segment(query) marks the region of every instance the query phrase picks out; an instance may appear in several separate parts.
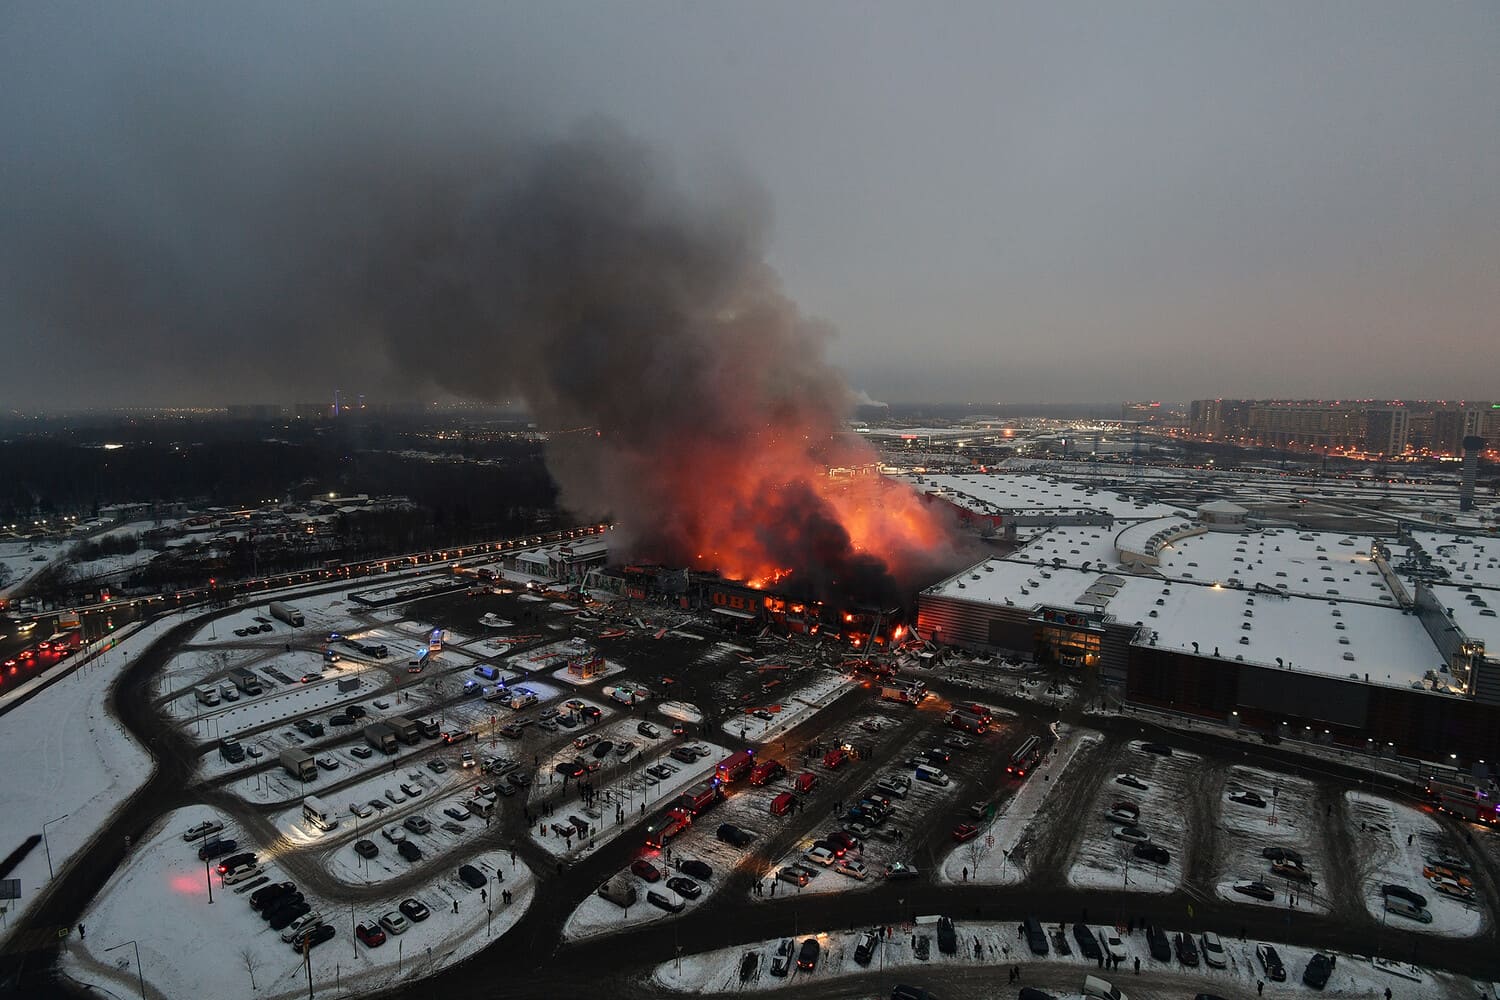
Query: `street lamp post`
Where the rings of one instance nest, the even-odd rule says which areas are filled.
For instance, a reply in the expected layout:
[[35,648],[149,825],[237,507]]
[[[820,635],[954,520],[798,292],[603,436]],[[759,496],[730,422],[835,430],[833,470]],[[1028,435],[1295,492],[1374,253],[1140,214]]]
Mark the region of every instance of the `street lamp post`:
[[42,830],[44,841],[44,846],[49,868],[49,881],[54,877],[52,862],[50,855],[50,845],[47,838],[47,827],[52,824],[67,818],[69,814],[66,814],[47,821],[42,824]]
[[130,945],[134,949],[135,959],[138,975],[138,984],[141,1000],[145,1000],[145,996],[143,974],[139,957],[138,944],[134,939],[109,948],[103,949],[105,953]]

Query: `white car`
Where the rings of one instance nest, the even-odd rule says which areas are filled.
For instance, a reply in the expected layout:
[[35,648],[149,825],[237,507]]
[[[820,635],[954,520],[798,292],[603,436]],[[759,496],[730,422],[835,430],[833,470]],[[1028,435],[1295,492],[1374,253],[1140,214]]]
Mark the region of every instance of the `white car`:
[[249,880],[262,874],[257,866],[246,866],[225,874],[222,879],[222,885],[227,886],[232,886]]
[[410,926],[405,916],[396,911],[388,911],[379,918],[379,922],[388,934],[397,935],[404,933]]
[[1218,935],[1212,932],[1204,932],[1201,937],[1201,951],[1204,962],[1211,968],[1222,969],[1227,968],[1227,956]]
[[290,943],[298,937],[303,931],[308,930],[322,922],[321,914],[315,910],[307,913],[295,919],[282,933],[281,937],[284,942]]
[[394,804],[398,804],[406,801],[406,797],[402,793],[392,789],[386,789],[383,796],[390,802]]
[[826,848],[822,847],[816,847],[805,853],[805,859],[816,863],[824,867],[828,867],[834,864],[836,859],[833,853]]
[[1149,842],[1149,835],[1138,827],[1132,826],[1120,826],[1115,828],[1113,837],[1134,844],[1142,844]]
[[183,840],[189,842],[201,839],[209,835],[218,833],[224,828],[221,822],[209,820],[200,823],[188,829],[183,835]]
[[401,791],[411,797],[416,797],[422,795],[422,788],[418,785],[414,783],[403,783],[401,786]]
[[1127,956],[1126,950],[1120,937],[1115,932],[1102,928],[1099,932],[1100,940],[1107,954],[1113,959],[1123,962]]
[[390,842],[394,844],[406,840],[407,836],[406,832],[402,827],[396,826],[386,827],[381,834]]
[[367,818],[374,814],[374,809],[367,804],[355,803],[350,803],[350,812],[357,817],[362,818]]
[[471,752],[466,751],[461,754],[461,767],[465,769],[476,767],[476,760]]
[[857,860],[840,860],[836,868],[839,873],[864,881],[868,876],[868,870],[864,864]]
[[598,733],[586,733],[574,739],[573,744],[575,749],[583,750],[599,740]]

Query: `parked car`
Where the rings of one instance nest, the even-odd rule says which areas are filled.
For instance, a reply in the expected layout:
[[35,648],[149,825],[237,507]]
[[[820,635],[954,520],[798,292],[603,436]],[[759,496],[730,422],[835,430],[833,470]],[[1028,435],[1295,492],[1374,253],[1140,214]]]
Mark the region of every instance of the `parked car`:
[[294,883],[287,881],[263,886],[252,893],[249,900],[253,910],[263,910],[278,898],[295,892],[296,888]]
[[410,862],[414,862],[420,860],[422,856],[422,851],[415,843],[409,840],[402,840],[397,846],[398,852],[402,858]]
[[1191,934],[1184,932],[1177,932],[1174,941],[1174,949],[1179,962],[1183,965],[1189,967],[1197,967],[1199,963],[1199,952]]
[[1171,941],[1166,932],[1157,925],[1152,924],[1147,927],[1147,939],[1150,952],[1153,959],[1163,962],[1169,962],[1172,957]]
[[1164,865],[1170,863],[1170,852],[1164,847],[1147,843],[1136,843],[1132,849],[1133,855],[1139,859],[1160,865]]
[[402,827],[396,826],[391,826],[383,829],[382,834],[390,843],[399,843],[405,841],[407,836],[406,832]]
[[810,877],[807,872],[796,866],[789,866],[778,870],[776,878],[799,887],[806,886],[810,881]]
[[1141,779],[1130,773],[1124,773],[1117,775],[1116,779],[1116,783],[1139,790],[1148,790],[1149,786]]
[[961,823],[953,828],[951,836],[955,842],[962,843],[972,839],[977,836],[979,830],[975,825],[968,823]]
[[854,956],[856,963],[862,966],[869,965],[881,940],[874,932],[868,931],[861,935],[856,945]]
[[457,871],[458,876],[463,883],[473,890],[484,887],[487,882],[486,876],[471,864],[463,864]]
[[1113,803],[1110,809],[1106,814],[1106,818],[1117,823],[1134,826],[1138,824],[1140,815],[1139,807],[1134,803],[1127,800],[1121,800]]
[[294,949],[299,953],[305,952],[321,943],[331,939],[335,936],[335,930],[330,924],[320,923],[315,927],[298,936],[293,942]]
[[1229,793],[1228,799],[1233,802],[1257,808],[1264,808],[1267,804],[1264,798],[1255,792],[1247,790],[1241,790]]
[[681,912],[685,906],[684,901],[675,892],[652,889],[647,891],[647,901],[666,912],[675,913]]
[[386,933],[374,922],[360,922],[356,927],[356,937],[360,942],[368,947],[377,947],[384,944],[386,940]]
[[417,797],[421,795],[423,790],[419,784],[413,783],[402,783],[400,787],[402,792],[409,797]]
[[349,808],[351,813],[360,818],[367,818],[374,814],[374,810],[369,804],[351,803]]
[[358,839],[353,846],[358,856],[368,859],[378,856],[379,852],[378,846],[372,841],[368,839]]
[[1120,962],[1124,961],[1128,956],[1122,940],[1116,932],[1107,928],[1100,930],[1100,940],[1107,955]]
[[769,969],[772,975],[783,979],[790,973],[794,960],[794,946],[791,938],[782,939],[773,956]]
[[662,873],[653,863],[645,859],[639,859],[631,864],[630,869],[631,873],[649,883],[654,883],[662,880]]
[[809,971],[815,970],[819,958],[821,947],[819,942],[816,938],[810,937],[803,941],[798,953],[797,964],[798,968]]
[[684,899],[695,900],[701,896],[702,891],[700,886],[690,879],[682,876],[675,876],[666,880],[666,886]]
[[1243,880],[1235,883],[1232,888],[1235,892],[1264,901],[1274,901],[1276,892],[1268,885],[1258,880]]
[[836,872],[862,881],[868,878],[869,872],[863,862],[857,860],[841,859],[836,866]]
[[708,881],[712,876],[712,867],[700,860],[691,859],[677,861],[677,869],[684,874],[700,881]]
[[309,911],[295,919],[282,930],[281,937],[283,942],[290,944],[303,932],[310,930],[322,921],[322,915],[316,911]]
[[660,730],[653,724],[647,721],[643,721],[638,724],[636,731],[639,735],[654,740],[660,737]]
[[420,901],[415,898],[408,897],[399,904],[399,911],[412,922],[420,922],[426,920],[430,914],[430,910]]
[[1134,844],[1143,844],[1149,841],[1149,835],[1138,827],[1132,826],[1120,826],[1115,828],[1113,835],[1115,839],[1119,839]]
[[754,835],[748,831],[728,823],[719,825],[716,832],[716,837],[722,842],[728,843],[736,847],[746,847],[753,841]]
[[471,814],[467,808],[461,805],[457,805],[443,808],[443,814],[454,820],[461,821],[470,818]]
[[833,853],[827,847],[814,847],[803,855],[805,859],[825,867],[833,865],[837,859]]
[[1328,956],[1321,953],[1315,953],[1309,960],[1302,977],[1304,985],[1320,990],[1325,987],[1332,972],[1332,961]]
[[1276,982],[1284,982],[1286,978],[1285,967],[1276,949],[1271,944],[1257,944],[1255,951],[1256,956],[1262,967],[1265,977],[1269,980]]
[[1203,932],[1200,937],[1201,952],[1204,963],[1209,967],[1215,969],[1223,969],[1227,967],[1227,955],[1217,934],[1212,932]]
[[418,815],[408,816],[404,821],[404,826],[412,832],[421,835],[431,833],[431,823],[424,816]]
[[1093,931],[1086,925],[1082,923],[1075,923],[1072,928],[1073,937],[1078,945],[1080,953],[1087,961],[1097,961],[1102,955],[1100,944]]
[[198,859],[206,861],[225,856],[234,852],[238,846],[236,840],[232,839],[214,838],[204,843],[198,850]]
[[183,841],[191,842],[222,831],[223,823],[213,820],[207,820],[195,825],[184,832]]
[[358,745],[350,748],[350,753],[361,759],[369,759],[373,754],[373,748],[362,745]]
[[1298,864],[1304,864],[1304,857],[1298,852],[1289,848],[1270,846],[1262,849],[1262,856],[1268,860],[1274,862],[1286,860]]

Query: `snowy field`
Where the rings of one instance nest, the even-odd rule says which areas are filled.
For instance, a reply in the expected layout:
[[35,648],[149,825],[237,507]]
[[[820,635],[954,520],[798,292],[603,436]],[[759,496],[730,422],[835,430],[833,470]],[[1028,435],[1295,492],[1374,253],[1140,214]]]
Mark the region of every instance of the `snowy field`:
[[[1372,916],[1405,929],[1437,935],[1465,937],[1478,935],[1489,922],[1482,903],[1466,902],[1438,892],[1423,875],[1425,855],[1462,855],[1459,845],[1448,836],[1440,824],[1423,811],[1370,793],[1347,791],[1345,797],[1352,822],[1362,824],[1359,865],[1365,906]],[[1389,883],[1398,884],[1424,895],[1433,921],[1424,924],[1393,913],[1386,915],[1381,887]]]
[[[1180,886],[1187,863],[1183,856],[1186,830],[1183,819],[1188,813],[1190,790],[1198,780],[1199,757],[1179,751],[1168,757],[1146,752],[1134,743],[1110,765],[1114,770],[1101,784],[1087,814],[1079,819],[1087,829],[1067,878],[1072,885],[1088,888],[1130,888],[1134,891],[1168,893]],[[1135,857],[1132,844],[1114,835],[1120,824],[1105,817],[1114,803],[1122,801],[1136,804],[1141,812],[1138,825],[1150,838],[1150,842],[1168,849],[1171,859],[1164,866]],[[1118,783],[1116,774],[1131,773],[1148,785],[1144,790]]]
[[58,541],[8,541],[0,544],[0,596],[4,596],[24,582],[34,573],[49,566],[51,561],[62,556],[66,544]]
[[48,850],[53,871],[61,870],[106,822],[117,808],[148,779],[154,768],[153,760],[106,710],[111,684],[135,656],[180,621],[175,616],[141,627],[116,647],[46,688],[25,704],[7,714],[0,728],[0,751],[8,761],[24,761],[26,765],[7,768],[0,777],[0,841],[17,846],[46,823],[46,843],[33,849],[9,876],[20,880],[20,900],[11,907],[7,928],[25,927],[24,912],[49,879]]
[[[103,953],[124,939],[135,938],[148,987],[160,996],[293,997],[306,992],[305,972],[298,955],[249,905],[248,896],[215,882],[213,904],[208,903],[204,871],[192,844],[183,843],[182,830],[214,812],[197,806],[169,814],[93,901],[83,920],[93,933],[85,941],[72,941],[62,957],[65,971],[82,982],[99,984],[122,996],[132,994],[136,983],[133,948]],[[512,867],[508,854],[496,850],[470,862],[487,874],[503,873],[504,882],[490,884],[517,894],[508,908],[486,890],[491,907],[450,873],[413,894],[427,906],[432,915],[374,949],[355,942],[349,908],[309,895],[308,900],[336,929],[335,937],[312,950],[312,976],[320,991],[338,984],[365,993],[424,975],[470,955],[506,931],[525,913],[535,891],[529,870],[523,864]],[[372,920],[397,906],[403,896],[358,906],[354,920]],[[264,870],[276,881],[286,878],[272,863]]]
[[1076,731],[1064,726],[1058,726],[1059,737],[1047,762],[1029,777],[1014,794],[1001,803],[995,817],[987,822],[974,821],[980,832],[974,840],[953,847],[938,870],[939,881],[957,883],[966,880],[985,884],[1008,885],[1022,881],[1027,875],[1023,862],[1013,861],[1006,855],[1022,842],[1050,793],[1064,780],[1081,780],[1078,775],[1069,775],[1067,769],[1081,750],[1097,745],[1102,739],[1101,734],[1088,730]]
[[[1024,984],[1062,995],[1078,995],[1084,975],[1100,975],[1123,986],[1127,994],[1135,975],[1126,971],[1138,957],[1144,974],[1160,971],[1201,983],[1200,992],[1212,995],[1253,995],[1263,975],[1254,955],[1255,941],[1223,940],[1229,963],[1227,969],[1185,969],[1174,963],[1157,963],[1151,958],[1143,932],[1119,933],[1127,955],[1120,971],[1102,973],[1080,956],[1069,926],[1067,939],[1073,954],[1064,957],[1051,947],[1047,956],[1034,956],[1016,936],[1017,923],[975,923],[958,921],[955,929],[959,946],[953,956],[940,953],[933,924],[893,926],[890,935],[882,938],[869,965],[860,965],[853,957],[861,932],[822,932],[814,935],[822,947],[816,969],[778,978],[770,973],[771,962],[782,939],[697,954],[658,965],[650,981],[663,990],[692,995],[773,989],[787,986],[808,988],[844,977],[883,971],[890,982],[892,970],[928,967],[953,969],[1021,965]],[[1365,957],[1341,954],[1323,994],[1350,997],[1381,997],[1388,986],[1396,995],[1411,997],[1412,980],[1380,968]],[[1275,944],[1287,970],[1286,983],[1265,982],[1264,997],[1318,997],[1319,992],[1301,984],[1301,974],[1314,952],[1306,948]],[[1473,983],[1460,977],[1415,970],[1406,973],[1421,978],[1421,996],[1467,1000],[1475,995]],[[742,983],[740,971],[746,953],[756,954],[758,974]],[[914,954],[914,936],[928,937],[929,957],[925,962]],[[810,935],[790,939],[797,948]]]

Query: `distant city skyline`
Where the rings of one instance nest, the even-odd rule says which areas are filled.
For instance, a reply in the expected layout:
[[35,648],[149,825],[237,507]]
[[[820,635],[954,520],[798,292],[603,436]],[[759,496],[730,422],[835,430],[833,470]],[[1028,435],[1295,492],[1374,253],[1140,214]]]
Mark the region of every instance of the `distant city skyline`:
[[667,4],[428,7],[269,4],[195,9],[147,3],[111,7],[66,3],[17,7],[0,39],[0,124],[7,136],[0,193],[0,399],[12,407],[320,400],[329,382],[364,385],[372,396],[436,398],[444,381],[472,397],[527,391],[482,345],[509,335],[492,317],[438,348],[422,328],[441,302],[399,293],[425,262],[413,258],[378,281],[403,310],[378,314],[396,339],[367,337],[370,316],[341,297],[362,253],[412,229],[411,206],[440,211],[508,180],[530,148],[608,122],[647,150],[647,166],[709,222],[745,232],[803,318],[837,333],[818,342],[855,391],[886,402],[1237,398],[1486,398],[1494,395],[1500,290],[1499,158],[1500,19],[1484,4],[1431,7],[1392,2],[1213,6],[1179,2],[1083,7],[955,3],[932,9],[886,2],[685,7]]

